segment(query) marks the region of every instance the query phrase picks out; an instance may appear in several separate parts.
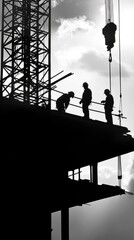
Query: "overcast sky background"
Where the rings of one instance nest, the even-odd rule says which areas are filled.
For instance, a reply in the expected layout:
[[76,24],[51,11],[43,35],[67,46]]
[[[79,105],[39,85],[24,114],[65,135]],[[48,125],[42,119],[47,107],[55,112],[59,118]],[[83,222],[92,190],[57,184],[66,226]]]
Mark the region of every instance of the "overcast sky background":
[[[102,34],[102,29],[105,25],[105,13],[104,0],[53,0],[52,5],[52,76],[64,69],[64,74],[72,72],[75,74],[57,84],[57,90],[65,92],[72,90],[77,97],[81,97],[83,91],[82,82],[87,81],[93,93],[93,101],[99,102],[106,97],[103,94],[105,88],[109,88],[108,57],[108,53],[106,49],[104,38]],[[125,194],[125,196],[119,196],[91,203],[91,206],[74,207],[70,209],[70,240],[85,240],[89,239],[94,240],[98,240],[105,239],[110,240],[115,239],[130,240],[134,239],[134,196]],[[127,127],[134,136],[134,109],[133,105],[134,101],[134,34],[133,30],[134,16],[134,0],[121,0],[121,53],[122,75],[122,97],[123,115],[128,118],[122,121],[122,125]],[[112,93],[114,97],[115,103],[114,113],[118,113],[120,100],[119,81],[119,50],[118,11],[118,1],[114,0],[114,21],[117,26],[115,47],[112,50]],[[129,191],[134,192],[134,153],[130,153],[122,156],[122,166],[123,174],[122,187]],[[112,159],[99,164],[99,183],[118,185],[117,174],[117,159]],[[60,212],[53,214],[53,231],[52,236],[53,240],[60,240]],[[90,112],[90,118],[105,121],[105,115]],[[69,107],[66,112],[82,115],[82,109]],[[88,178],[89,174],[89,168],[82,170],[82,178]],[[98,108],[96,104],[92,104],[91,108],[101,110],[103,110],[102,106]],[[61,95],[52,92],[52,97],[55,99]],[[79,105],[79,101],[74,99],[70,102]],[[114,124],[119,124],[118,118],[114,118]],[[53,103],[51,108],[55,109],[55,103]]]

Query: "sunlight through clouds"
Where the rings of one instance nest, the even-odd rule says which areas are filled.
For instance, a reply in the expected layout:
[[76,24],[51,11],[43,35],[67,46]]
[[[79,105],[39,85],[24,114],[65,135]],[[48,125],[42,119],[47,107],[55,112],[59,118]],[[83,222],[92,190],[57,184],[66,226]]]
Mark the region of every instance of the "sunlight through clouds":
[[77,17],[69,19],[60,19],[56,21],[59,23],[60,23],[60,25],[57,32],[59,37],[66,37],[66,35],[71,34],[77,33],[79,31],[84,31],[89,32],[93,31],[94,25],[94,23],[87,20],[85,16],[82,16],[78,18]]
[[79,61],[81,58],[84,52],[85,52],[84,47],[80,46],[79,47],[77,46],[73,46],[67,49],[62,50],[58,50],[55,54],[56,57],[59,63],[61,63],[64,68],[69,68],[69,65],[70,67],[73,63],[75,66],[75,62]]

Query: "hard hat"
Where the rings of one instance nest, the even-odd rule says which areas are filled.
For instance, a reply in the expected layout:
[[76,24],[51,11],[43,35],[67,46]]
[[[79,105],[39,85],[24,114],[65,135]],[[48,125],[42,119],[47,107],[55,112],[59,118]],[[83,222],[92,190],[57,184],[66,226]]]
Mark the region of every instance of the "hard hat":
[[70,97],[74,98],[72,97],[74,97],[74,92],[72,91],[69,92]]
[[104,92],[104,94],[109,94],[110,92],[110,90],[109,89],[105,89]]
[[88,83],[86,82],[84,82],[83,85],[83,87],[88,87]]

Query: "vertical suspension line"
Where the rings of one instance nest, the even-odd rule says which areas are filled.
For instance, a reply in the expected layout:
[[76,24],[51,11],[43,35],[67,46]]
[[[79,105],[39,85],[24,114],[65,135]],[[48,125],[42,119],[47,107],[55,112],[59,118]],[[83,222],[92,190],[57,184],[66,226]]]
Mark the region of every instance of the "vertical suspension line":
[[[108,46],[107,49],[109,52],[109,76],[110,92],[111,90],[111,64],[112,60],[111,49],[114,45],[115,40],[115,36],[114,35],[116,30],[116,26],[114,23],[113,5],[113,1],[111,0],[105,0],[106,21],[106,25],[103,29],[103,34],[105,37],[105,44]],[[119,115],[119,124],[121,127],[122,109],[122,92],[121,75],[121,47],[120,30],[120,0],[118,0],[118,16],[119,34],[119,76],[120,94],[120,98]],[[121,188],[122,171],[121,160],[121,156],[118,156],[118,177],[119,185]]]
[[113,10],[113,0],[105,0],[105,11],[106,15],[105,13],[106,19],[106,24],[110,22],[113,22],[114,21]]
[[[113,6],[113,1],[111,0],[105,0],[105,19],[107,27],[108,25],[108,24],[113,22],[114,21]],[[112,79],[111,67],[112,57],[111,48],[106,47],[108,48],[107,49],[109,52],[109,88],[111,93],[112,84],[112,80],[111,77]],[[107,38],[111,38],[108,36],[110,34],[109,29],[108,32]],[[106,44],[110,41],[108,40],[105,41],[106,45],[108,45]],[[104,31],[103,34],[105,34]],[[106,38],[106,35],[105,36]]]
[[[120,28],[120,0],[118,0],[118,20],[119,36],[119,83],[120,93],[119,108],[119,125],[121,126],[122,110],[123,110],[122,107],[122,81],[121,66],[121,43]],[[118,156],[118,182],[120,187],[121,187],[122,173],[122,167],[121,160],[121,156]]]
[[[118,0],[118,20],[119,34],[119,79],[120,93],[120,99],[119,110],[119,114],[121,114],[123,109],[122,108],[122,80],[121,65],[121,43],[120,28],[120,0]],[[121,118],[120,120],[120,126],[121,124]]]
[[111,49],[109,52],[109,85],[110,91],[111,93],[112,84],[112,80],[111,67],[112,58]]

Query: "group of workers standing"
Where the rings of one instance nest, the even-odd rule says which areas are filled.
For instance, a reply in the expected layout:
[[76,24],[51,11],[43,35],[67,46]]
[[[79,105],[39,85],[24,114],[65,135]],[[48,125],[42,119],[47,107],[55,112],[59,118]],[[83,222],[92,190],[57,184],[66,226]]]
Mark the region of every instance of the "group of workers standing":
[[[92,100],[92,92],[90,88],[88,87],[88,83],[86,82],[84,82],[83,85],[84,90],[82,96],[82,97],[79,103],[82,104],[82,108],[84,116],[85,119],[89,119],[89,105],[91,104]],[[105,89],[104,92],[105,96],[106,94],[106,99],[101,101],[102,104],[104,104],[105,116],[108,124],[113,124],[112,114],[114,102],[113,96],[111,94],[109,89]],[[59,97],[56,101],[56,107],[59,112],[65,112],[70,103],[70,99],[74,97],[74,95],[75,95],[73,91],[69,91],[71,92],[66,93]]]

